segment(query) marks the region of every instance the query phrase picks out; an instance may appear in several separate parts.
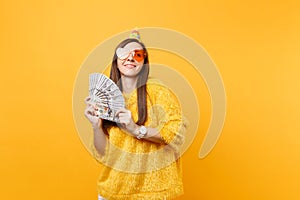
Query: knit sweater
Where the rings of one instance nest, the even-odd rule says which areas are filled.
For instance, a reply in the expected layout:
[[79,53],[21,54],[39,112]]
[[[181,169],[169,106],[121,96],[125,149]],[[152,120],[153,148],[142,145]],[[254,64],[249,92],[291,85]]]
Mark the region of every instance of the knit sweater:
[[[101,172],[97,182],[99,194],[108,200],[163,200],[170,199],[183,194],[182,171],[180,156],[180,152],[184,139],[185,124],[182,117],[181,106],[175,94],[169,89],[157,81],[148,81],[147,86],[147,119],[144,125],[147,127],[154,127],[158,129],[164,142],[160,143],[156,143],[143,139],[137,139],[117,126],[108,128],[108,138],[104,156],[99,155],[93,144],[93,138],[91,141],[91,151],[96,159],[101,163]],[[131,111],[133,120],[137,121],[138,117],[137,106],[137,91],[135,90],[130,94],[124,95],[127,109]]]

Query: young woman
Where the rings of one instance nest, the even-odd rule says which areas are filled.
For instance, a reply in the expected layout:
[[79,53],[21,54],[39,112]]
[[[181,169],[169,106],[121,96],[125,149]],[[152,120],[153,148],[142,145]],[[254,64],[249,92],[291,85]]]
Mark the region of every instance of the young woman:
[[182,118],[181,107],[175,95],[166,87],[156,81],[148,80],[149,68],[149,61],[147,49],[144,44],[140,41],[138,32],[134,31],[129,38],[121,42],[117,47],[112,61],[110,77],[119,87],[122,92],[125,99],[126,108],[118,110],[116,114],[119,119],[119,124],[100,119],[95,114],[95,108],[89,104],[89,98],[86,98],[87,107],[85,111],[85,115],[92,124],[94,135],[91,147],[95,157],[103,164],[100,176],[98,180],[98,191],[99,195],[98,199],[115,200],[139,200],[143,199],[148,200],[171,199],[183,193],[181,163],[179,158],[180,148],[183,142],[184,125]]

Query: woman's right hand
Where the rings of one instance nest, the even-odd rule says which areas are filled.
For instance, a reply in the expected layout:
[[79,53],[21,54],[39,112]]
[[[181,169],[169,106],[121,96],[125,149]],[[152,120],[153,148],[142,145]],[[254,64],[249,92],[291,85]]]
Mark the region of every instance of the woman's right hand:
[[85,102],[87,106],[84,113],[86,117],[90,122],[92,124],[93,128],[100,128],[102,125],[102,119],[96,114],[97,108],[96,108],[91,104],[90,103],[90,97],[87,97],[85,100]]

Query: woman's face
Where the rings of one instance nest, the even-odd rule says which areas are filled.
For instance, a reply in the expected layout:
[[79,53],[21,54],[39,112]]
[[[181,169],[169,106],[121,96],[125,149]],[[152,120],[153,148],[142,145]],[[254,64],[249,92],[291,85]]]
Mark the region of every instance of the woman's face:
[[125,49],[130,53],[125,53],[125,58],[120,59],[119,57],[117,60],[118,69],[120,70],[120,71],[122,75],[129,77],[134,77],[138,75],[142,68],[143,67],[144,59],[138,61],[134,58],[134,54],[135,54],[134,50],[142,50],[143,48],[139,43],[135,42],[130,42],[123,47],[123,49]]

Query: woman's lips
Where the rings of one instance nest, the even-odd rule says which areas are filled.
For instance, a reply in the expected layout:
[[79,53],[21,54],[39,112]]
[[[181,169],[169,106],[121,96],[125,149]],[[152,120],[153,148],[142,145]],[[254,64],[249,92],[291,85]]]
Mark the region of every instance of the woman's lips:
[[137,67],[135,65],[131,64],[125,64],[124,66],[127,68],[131,69]]

